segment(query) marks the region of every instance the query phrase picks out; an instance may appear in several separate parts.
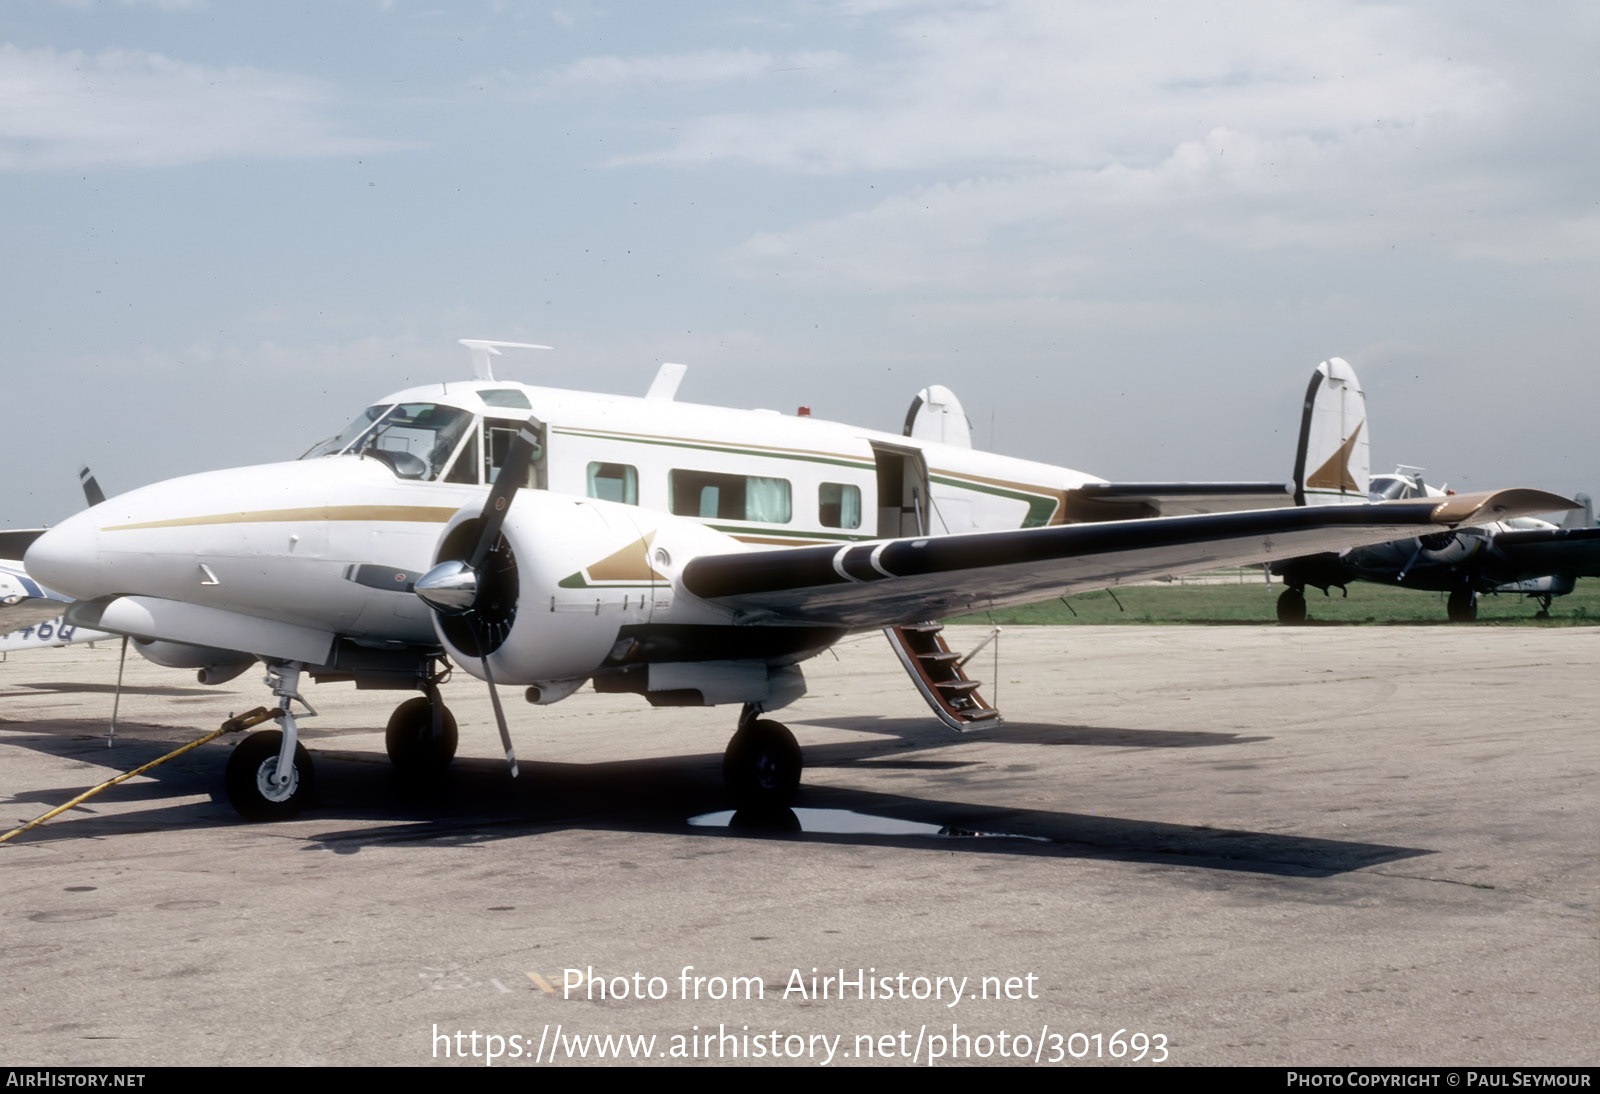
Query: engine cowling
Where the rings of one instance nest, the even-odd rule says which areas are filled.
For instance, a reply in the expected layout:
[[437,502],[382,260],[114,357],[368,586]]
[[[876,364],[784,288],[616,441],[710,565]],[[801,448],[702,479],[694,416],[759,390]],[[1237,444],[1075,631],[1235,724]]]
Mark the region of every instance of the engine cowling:
[[[460,598],[470,609],[452,613],[447,605],[435,613],[435,632],[450,657],[479,679],[485,679],[484,657],[496,683],[534,685],[585,678],[599,670],[618,645],[621,627],[650,621],[655,592],[669,583],[650,563],[650,531],[642,527],[631,507],[523,489],[505,517],[499,537],[477,570],[467,575],[473,587]],[[468,506],[447,524],[433,555],[436,566],[467,558],[482,532],[484,519],[478,507]]]
[[1436,533],[1419,538],[1421,559],[1432,564],[1447,565],[1466,561],[1479,552],[1486,543],[1485,537],[1475,529],[1463,530]]

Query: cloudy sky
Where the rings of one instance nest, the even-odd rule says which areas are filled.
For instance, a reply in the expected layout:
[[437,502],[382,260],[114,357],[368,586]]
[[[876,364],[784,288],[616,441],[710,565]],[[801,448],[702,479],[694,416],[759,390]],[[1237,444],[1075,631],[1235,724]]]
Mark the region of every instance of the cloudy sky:
[[190,471],[293,457],[388,390],[468,373],[460,336],[546,342],[557,351],[508,362],[501,374],[548,385],[641,393],[662,359],[689,363],[683,399],[788,409],[894,430],[917,387],[940,381],[963,397],[980,445],[1122,479],[1286,478],[1301,395],[1316,362],[1340,354],[1363,376],[1373,417],[1375,467],[1406,461],[1462,489],[1517,484],[1600,493],[1600,8],[1592,3],[1185,3],[833,0],[701,4],[356,0],[297,6],[222,0],[8,0],[0,13],[0,359],[12,469],[0,489],[0,527],[55,522],[81,505],[74,473],[88,461],[110,493]]

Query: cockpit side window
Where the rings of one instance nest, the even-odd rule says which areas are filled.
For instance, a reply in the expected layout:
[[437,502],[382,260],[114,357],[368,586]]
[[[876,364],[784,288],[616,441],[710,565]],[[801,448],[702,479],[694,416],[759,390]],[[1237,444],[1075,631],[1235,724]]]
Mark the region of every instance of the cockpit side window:
[[473,429],[443,481],[472,485],[479,484],[478,430]]

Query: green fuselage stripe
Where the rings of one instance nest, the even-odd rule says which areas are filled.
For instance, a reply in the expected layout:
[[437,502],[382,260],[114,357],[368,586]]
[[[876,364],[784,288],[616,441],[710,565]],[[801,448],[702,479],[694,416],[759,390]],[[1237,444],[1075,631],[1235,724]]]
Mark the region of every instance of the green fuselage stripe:
[[794,451],[750,448],[709,442],[696,442],[672,439],[647,437],[640,435],[604,433],[574,429],[557,428],[552,431],[557,434],[605,440],[764,458],[780,459],[845,467],[862,471],[872,471],[875,465],[868,461]]
[[1026,503],[1029,509],[1020,527],[1027,528],[1044,526],[1055,511],[1060,500],[1052,496],[1044,496],[1008,489],[985,483],[930,474],[931,481],[965,490],[984,493]]

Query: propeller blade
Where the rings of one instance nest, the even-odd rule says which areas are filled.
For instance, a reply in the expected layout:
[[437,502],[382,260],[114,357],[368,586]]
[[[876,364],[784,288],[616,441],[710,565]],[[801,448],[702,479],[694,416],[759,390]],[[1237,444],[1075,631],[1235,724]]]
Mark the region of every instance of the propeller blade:
[[468,563],[471,570],[478,570],[498,537],[516,490],[526,482],[528,471],[538,450],[538,437],[531,424],[524,424],[513,442],[501,467],[482,514],[484,527]]
[[85,466],[79,471],[80,483],[89,508],[104,502],[106,498],[89,467]]
[[1404,566],[1399,572],[1396,579],[1397,583],[1403,583],[1410,570],[1415,564],[1422,553],[1425,545],[1420,537],[1417,541],[1417,546]]
[[[489,656],[486,652],[480,658],[489,692],[499,732],[513,779],[518,776],[519,770],[506,721],[493,678],[489,662]],[[484,643],[479,628],[474,620],[471,626],[481,650]]]

